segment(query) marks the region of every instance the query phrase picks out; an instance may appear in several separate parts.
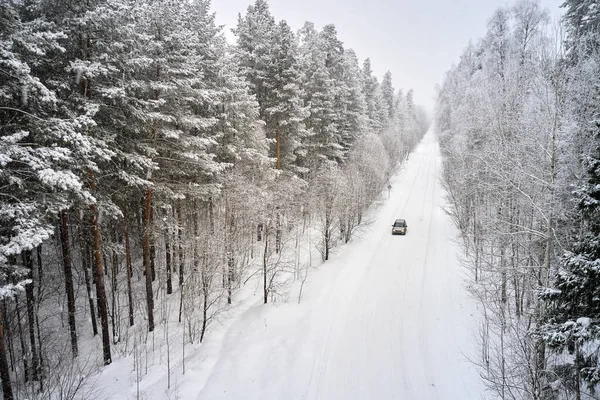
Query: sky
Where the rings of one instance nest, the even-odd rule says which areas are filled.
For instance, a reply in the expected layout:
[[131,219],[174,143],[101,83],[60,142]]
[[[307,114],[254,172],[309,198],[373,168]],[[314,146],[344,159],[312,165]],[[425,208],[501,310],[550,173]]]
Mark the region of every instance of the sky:
[[[300,29],[305,21],[312,21],[318,29],[327,24],[335,25],[340,39],[346,48],[353,48],[361,62],[369,56],[374,72],[380,79],[387,70],[391,71],[395,89],[413,89],[415,102],[431,110],[435,100],[435,85],[442,83],[446,71],[457,61],[470,39],[476,40],[485,34],[487,22],[497,8],[515,3],[498,0],[268,0],[270,10],[276,20],[286,20],[294,30]],[[244,14],[247,7],[255,0],[212,0],[212,8],[216,13],[216,23],[224,25],[226,35],[230,41],[235,40],[231,30],[237,23],[238,12]],[[548,9],[552,18],[558,18],[563,11],[560,7],[564,0],[541,0],[542,6]]]

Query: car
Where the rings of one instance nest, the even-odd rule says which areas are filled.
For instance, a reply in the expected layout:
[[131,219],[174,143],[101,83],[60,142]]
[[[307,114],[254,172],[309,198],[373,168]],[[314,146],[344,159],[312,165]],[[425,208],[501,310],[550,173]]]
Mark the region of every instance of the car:
[[398,234],[405,235],[407,231],[407,224],[405,220],[403,219],[396,219],[393,225],[392,226],[392,235]]

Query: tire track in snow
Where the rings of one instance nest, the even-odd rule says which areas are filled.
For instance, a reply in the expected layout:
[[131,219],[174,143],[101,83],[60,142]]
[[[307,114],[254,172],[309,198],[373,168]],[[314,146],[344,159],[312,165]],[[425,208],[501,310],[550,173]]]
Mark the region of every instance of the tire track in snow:
[[[422,209],[422,216],[427,208],[429,211],[429,219],[426,236],[427,240],[425,248],[425,256],[422,264],[421,293],[419,307],[419,315],[424,316],[424,300],[426,297],[425,284],[428,280],[428,263],[430,251],[433,251],[432,230],[433,216],[436,209],[435,197],[437,182],[437,162],[435,152],[429,155],[429,163],[431,172],[428,176],[427,186],[425,190],[425,196]],[[437,390],[435,390],[435,380],[432,374],[431,357],[431,351],[425,342],[426,332],[431,331],[430,318],[423,317],[419,319],[420,332],[419,337],[419,345],[422,356],[423,362],[422,366],[423,370],[423,376],[427,378],[427,384],[432,385],[436,398],[439,398]],[[426,207],[427,202],[430,204]],[[437,147],[431,146],[435,149]]]

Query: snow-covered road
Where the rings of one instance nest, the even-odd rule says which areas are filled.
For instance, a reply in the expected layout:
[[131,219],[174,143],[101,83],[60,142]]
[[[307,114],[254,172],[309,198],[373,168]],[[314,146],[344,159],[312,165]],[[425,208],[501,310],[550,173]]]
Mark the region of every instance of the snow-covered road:
[[[457,232],[442,208],[445,203],[444,192],[440,185],[441,160],[434,134],[429,132],[392,182],[391,196],[375,212],[373,222],[350,244],[344,247],[308,279],[301,304],[293,303],[255,307],[246,312],[229,329],[218,361],[198,399],[401,399],[405,400],[450,399],[465,400],[482,398],[482,387],[475,369],[465,358],[474,355],[473,338],[477,329],[474,303],[464,289],[463,272],[457,259],[459,250],[454,242]],[[391,236],[391,225],[396,218],[406,218],[408,225],[407,236]]]

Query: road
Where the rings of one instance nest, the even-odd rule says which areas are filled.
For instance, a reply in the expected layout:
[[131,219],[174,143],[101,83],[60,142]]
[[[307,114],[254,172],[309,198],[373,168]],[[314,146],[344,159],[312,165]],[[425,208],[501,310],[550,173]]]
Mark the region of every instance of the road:
[[[256,307],[245,313],[227,333],[220,358],[198,399],[396,399],[409,400],[448,399],[465,400],[482,398],[482,385],[474,368],[466,359],[476,354],[473,338],[477,331],[475,306],[464,287],[464,272],[458,260],[460,250],[456,244],[457,232],[443,208],[446,202],[440,182],[441,158],[435,136],[429,131],[393,180],[391,195],[375,211],[372,223],[348,246],[342,249],[308,279],[301,304]],[[407,236],[391,236],[391,225],[396,218],[406,218],[408,225]]]

